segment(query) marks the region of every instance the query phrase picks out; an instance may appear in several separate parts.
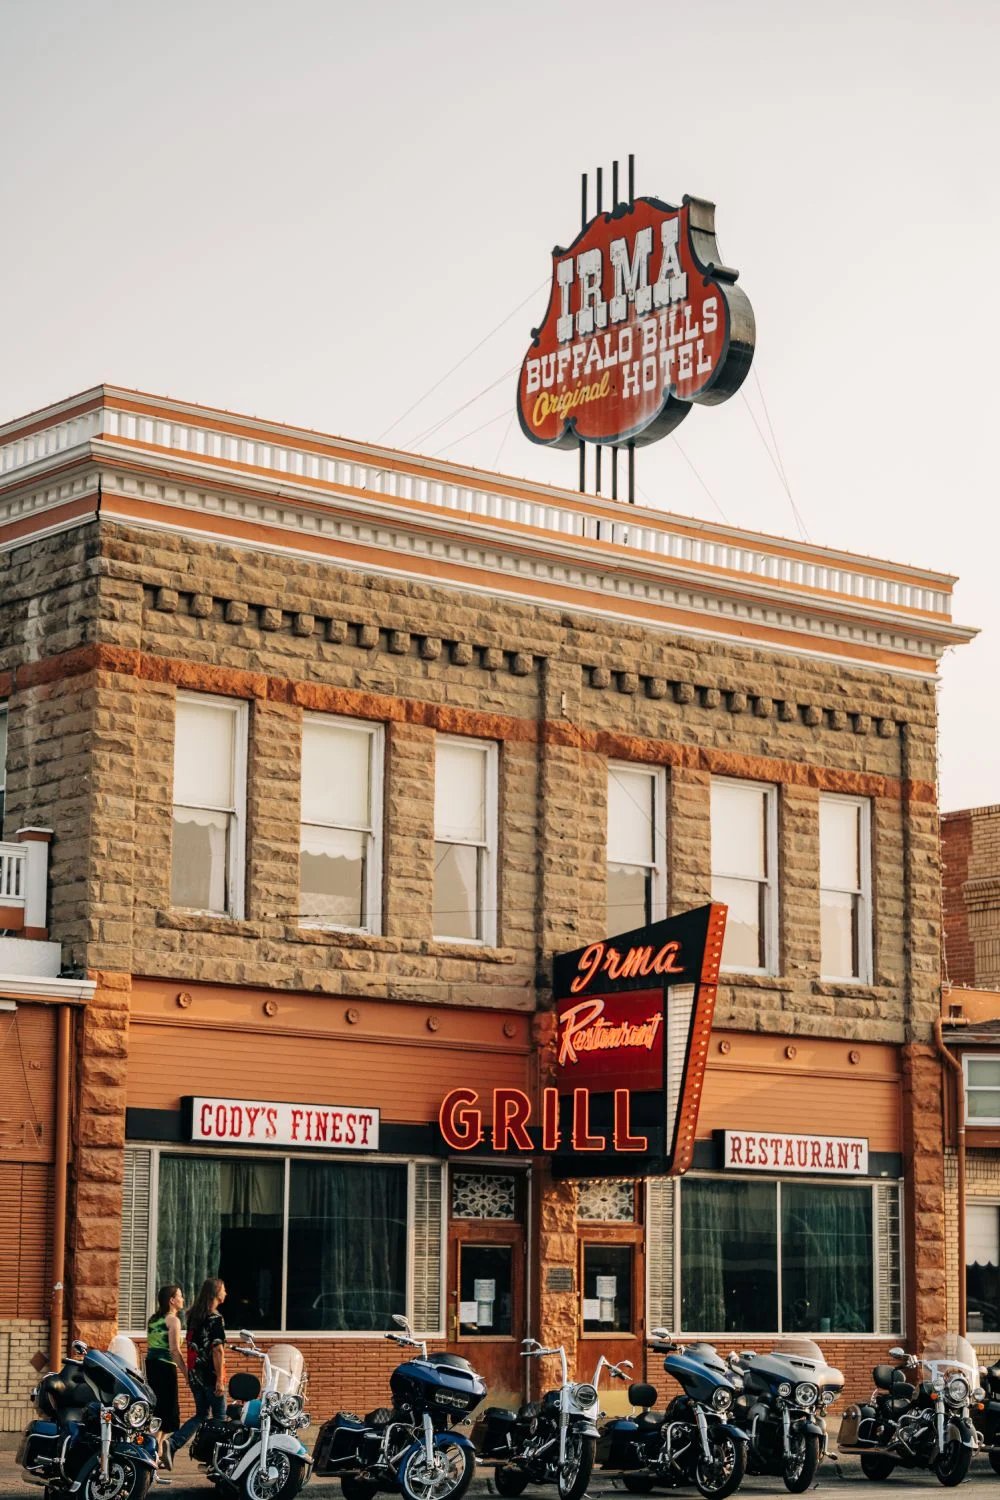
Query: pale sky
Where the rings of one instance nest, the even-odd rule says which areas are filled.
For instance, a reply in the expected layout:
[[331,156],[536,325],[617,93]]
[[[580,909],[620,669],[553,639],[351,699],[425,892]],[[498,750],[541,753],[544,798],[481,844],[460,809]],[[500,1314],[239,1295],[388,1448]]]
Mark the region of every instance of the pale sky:
[[770,419],[792,495],[810,540],[959,574],[955,616],[983,634],[944,659],[940,702],[942,807],[1000,802],[998,522],[993,458],[1000,315],[994,264],[998,251],[996,63],[1000,54],[1000,6],[992,1],[846,0],[837,5],[798,0],[635,0],[619,7],[588,0],[464,0],[281,0],[0,0],[0,421],[104,381],[373,440],[523,301],[526,305],[386,437],[401,446],[573,488],[576,456],[530,445],[513,421],[516,370],[547,301],[551,246],[570,242],[579,227],[579,172],[637,153],[637,192],[678,202],[685,192],[715,200],[720,245],[752,302],[758,326],[755,373],[725,407],[694,410],[675,434],[637,455],[640,498],[653,506],[795,537],[799,526],[763,439]]

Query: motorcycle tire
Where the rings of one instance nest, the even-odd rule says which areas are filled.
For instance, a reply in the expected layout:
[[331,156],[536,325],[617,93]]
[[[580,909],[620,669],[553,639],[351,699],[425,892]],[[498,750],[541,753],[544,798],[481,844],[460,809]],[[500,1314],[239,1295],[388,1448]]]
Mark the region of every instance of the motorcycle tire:
[[373,1482],[354,1475],[346,1474],[340,1477],[341,1490],[345,1500],[372,1500],[378,1492],[378,1486]]
[[860,1455],[860,1466],[865,1477],[874,1481],[886,1480],[896,1467],[895,1461],[885,1455],[876,1453],[867,1452]]
[[76,1500],[143,1500],[151,1484],[152,1472],[144,1467],[140,1468],[129,1458],[111,1454],[109,1461],[109,1470],[107,1482],[102,1481],[99,1463],[96,1459],[81,1478]]
[[271,1449],[268,1455],[267,1473],[262,1473],[259,1458],[253,1462],[240,1480],[241,1492],[245,1500],[292,1500],[303,1484],[305,1465],[282,1449]]
[[938,1458],[933,1466],[936,1476],[942,1485],[952,1487],[959,1484],[967,1477],[971,1464],[973,1450],[967,1447],[961,1441],[953,1440],[946,1443],[943,1454]]
[[474,1475],[475,1465],[474,1455],[459,1442],[435,1447],[435,1459],[443,1464],[441,1471],[436,1466],[429,1472],[423,1444],[415,1447],[404,1461],[399,1474],[399,1483],[406,1500],[459,1500],[468,1488]]
[[345,1500],[372,1500],[378,1492],[378,1486],[373,1482],[354,1475],[346,1474],[340,1477],[341,1490]]
[[1000,1474],[1000,1449],[991,1449],[987,1455],[989,1463],[994,1473]]
[[714,1454],[712,1464],[707,1463],[703,1455],[697,1461],[694,1477],[696,1487],[707,1500],[723,1500],[739,1488],[745,1476],[747,1461],[747,1444],[738,1441],[725,1431],[717,1428],[709,1432],[708,1438]]
[[512,1465],[502,1465],[495,1468],[493,1478],[494,1486],[498,1494],[508,1500],[512,1500],[522,1494],[528,1483],[528,1475]]
[[558,1472],[557,1487],[560,1500],[579,1500],[585,1494],[590,1482],[596,1453],[596,1437],[582,1437],[569,1433],[567,1437],[567,1464]]
[[624,1474],[622,1478],[624,1488],[632,1494],[648,1494],[652,1492],[655,1486],[655,1479],[644,1475]]
[[814,1434],[804,1433],[794,1449],[792,1465],[786,1465],[783,1474],[783,1478],[786,1489],[792,1494],[800,1494],[811,1488],[815,1480],[820,1461],[821,1451],[820,1437]]

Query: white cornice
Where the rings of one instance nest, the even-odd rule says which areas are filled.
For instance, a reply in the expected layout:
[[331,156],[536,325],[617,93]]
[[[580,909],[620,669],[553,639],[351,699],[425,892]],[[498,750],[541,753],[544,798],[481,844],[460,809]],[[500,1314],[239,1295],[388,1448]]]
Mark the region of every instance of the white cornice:
[[96,980],[69,978],[44,978],[18,974],[0,974],[0,996],[15,1000],[29,1000],[33,999],[60,1000],[68,1002],[79,1002],[91,999],[96,989]]

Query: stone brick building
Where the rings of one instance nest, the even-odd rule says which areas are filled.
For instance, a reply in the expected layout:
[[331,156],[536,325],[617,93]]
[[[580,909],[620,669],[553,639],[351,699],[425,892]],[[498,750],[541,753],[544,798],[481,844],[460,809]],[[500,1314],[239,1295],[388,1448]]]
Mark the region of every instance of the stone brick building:
[[[419,1331],[475,1358],[499,1395],[521,1389],[520,1338],[565,1342],[588,1374],[600,1348],[643,1367],[642,1333],[656,1324],[764,1348],[781,1330],[814,1332],[856,1383],[885,1344],[945,1322],[940,1063],[933,1046],[941,961],[935,673],[941,651],[969,635],[950,620],[951,578],[104,386],[0,428],[0,692],[7,733],[4,829],[51,828],[48,926],[74,997],[18,997],[17,1026],[47,1025],[53,998],[72,1033],[67,1303],[72,1328],[92,1340],[144,1328],[157,1282],[226,1278],[229,1324],[294,1335],[306,1352],[316,1409],[380,1400],[391,1357],[377,1331],[402,1303]],[[714,897],[731,910],[694,1170],[683,1181],[552,1183],[544,1161],[446,1158],[435,1123],[442,1094],[456,1083],[538,1089],[553,954]],[[795,1137],[845,1137],[864,1143],[865,1165],[846,1180],[818,1154],[792,1170]],[[19,1274],[0,1281],[2,1329],[32,1328],[48,1309]],[[5,1145],[0,1180],[19,1238],[34,1216]],[[724,1166],[721,1131],[767,1138],[743,1171]],[[379,1111],[378,1150],[351,1150],[341,1132]],[[290,1136],[260,1136],[273,1101],[285,1106]],[[32,1380],[21,1359],[8,1380],[13,1404]]]

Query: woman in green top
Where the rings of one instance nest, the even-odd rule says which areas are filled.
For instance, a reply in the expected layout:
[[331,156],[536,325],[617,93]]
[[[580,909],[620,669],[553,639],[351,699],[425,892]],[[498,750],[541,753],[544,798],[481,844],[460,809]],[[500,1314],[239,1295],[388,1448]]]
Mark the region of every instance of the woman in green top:
[[181,1344],[181,1327],[179,1315],[184,1306],[184,1296],[181,1288],[175,1284],[160,1287],[157,1296],[157,1309],[149,1320],[147,1333],[146,1378],[156,1398],[156,1412],[161,1422],[158,1437],[161,1466],[172,1468],[172,1449],[168,1437],[180,1427],[178,1388],[178,1374],[186,1377],[186,1366]]

